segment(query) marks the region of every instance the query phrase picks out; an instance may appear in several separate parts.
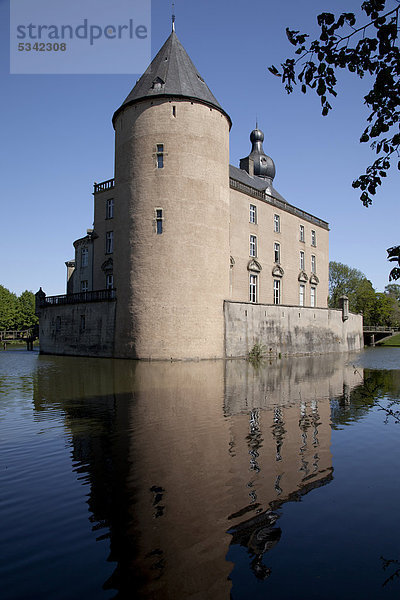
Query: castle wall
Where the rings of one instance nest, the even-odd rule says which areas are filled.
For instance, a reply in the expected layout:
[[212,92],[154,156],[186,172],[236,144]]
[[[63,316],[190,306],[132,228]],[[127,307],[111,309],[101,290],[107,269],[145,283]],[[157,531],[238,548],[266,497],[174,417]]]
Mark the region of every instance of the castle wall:
[[[300,251],[304,251],[304,271],[309,279],[304,283],[305,289],[304,306],[311,306],[311,285],[316,289],[315,303],[317,307],[327,307],[329,275],[329,231],[316,223],[307,221],[299,215],[292,214],[265,201],[251,197],[235,189],[230,189],[230,251],[235,263],[231,270],[231,300],[244,302],[249,301],[249,276],[248,265],[251,260],[249,242],[250,234],[257,236],[257,254],[255,258],[260,264],[262,269],[258,276],[258,303],[273,303],[273,279],[281,280],[281,304],[299,305],[299,287],[300,261]],[[274,242],[280,243],[280,265],[285,273],[280,277],[274,277],[272,273],[274,266]],[[316,256],[316,274],[319,280],[318,284],[310,284],[311,270],[311,255]],[[249,223],[249,204],[255,205],[257,210],[257,223]],[[274,214],[280,217],[280,232],[274,232]],[[311,230],[316,232],[316,246],[311,245]],[[300,225],[304,226],[304,242],[300,240]]]
[[111,300],[106,302],[91,302],[68,305],[57,305],[40,308],[39,314],[40,324],[39,334],[40,352],[44,354],[52,354],[103,357],[113,357],[115,326],[115,314],[116,302]]
[[225,357],[246,357],[255,344],[261,344],[265,346],[265,350],[274,354],[313,354],[335,352],[357,351],[363,347],[363,329],[362,316],[350,313],[346,321],[342,321],[342,311],[330,309],[325,309],[231,302],[227,301],[224,305],[225,327]]
[[[154,99],[130,106],[118,115],[115,122],[116,138],[115,178],[118,191],[118,203],[115,210],[114,280],[118,299],[116,341],[116,355],[130,358],[177,359],[223,357],[223,302],[229,293],[229,121],[221,112],[202,104],[182,100]],[[162,234],[157,234],[156,209],[162,209]],[[157,147],[163,144],[163,168],[157,167]]]

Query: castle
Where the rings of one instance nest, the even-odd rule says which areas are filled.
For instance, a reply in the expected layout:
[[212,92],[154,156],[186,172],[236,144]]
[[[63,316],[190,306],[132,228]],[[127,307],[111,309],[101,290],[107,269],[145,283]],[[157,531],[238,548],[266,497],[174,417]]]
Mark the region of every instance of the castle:
[[274,353],[320,352],[359,349],[362,345],[362,317],[328,309],[328,223],[288,203],[274,188],[275,164],[263,149],[264,134],[258,127],[250,133],[251,151],[238,168],[229,164],[229,135],[232,120],[212,94],[181,44],[173,28],[170,36],[113,117],[115,133],[115,178],[94,185],[94,223],[85,236],[75,241],[75,259],[67,262],[67,295],[48,297],[40,290],[37,295],[37,309],[40,320],[40,344],[42,352],[147,359],[196,359],[244,356],[255,343],[263,343]]

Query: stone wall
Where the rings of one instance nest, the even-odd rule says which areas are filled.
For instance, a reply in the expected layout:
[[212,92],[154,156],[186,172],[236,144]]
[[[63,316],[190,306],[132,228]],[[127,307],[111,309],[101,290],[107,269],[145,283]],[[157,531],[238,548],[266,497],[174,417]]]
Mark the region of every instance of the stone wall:
[[116,301],[80,303],[69,305],[54,305],[40,308],[39,317],[40,321],[39,332],[40,352],[46,354],[75,355],[79,356],[112,357],[114,352],[115,311],[116,307]]
[[363,329],[362,316],[349,313],[347,320],[342,321],[342,311],[330,309],[298,307],[292,307],[281,305],[257,304],[224,301],[225,332],[225,357],[245,357],[256,343],[264,345],[267,352],[275,355],[312,354],[335,352],[357,351],[363,347]]

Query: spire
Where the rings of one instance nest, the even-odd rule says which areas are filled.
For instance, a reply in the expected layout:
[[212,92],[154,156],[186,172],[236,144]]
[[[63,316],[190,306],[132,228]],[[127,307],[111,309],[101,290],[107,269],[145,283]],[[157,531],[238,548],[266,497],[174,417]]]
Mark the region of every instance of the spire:
[[220,105],[197,70],[175,33],[175,15],[172,15],[172,32],[145,72],[140,78],[123,103],[114,114],[113,122],[120,111],[127,106],[147,98],[162,97],[187,98],[213,107],[223,113],[231,124],[230,118]]
[[172,3],[172,30],[174,33],[175,29],[175,16],[174,11],[175,13],[174,9],[175,5],[176,4]]
[[248,172],[250,172],[249,164],[253,165],[251,174],[259,177],[263,179],[268,179],[272,182],[275,176],[275,165],[273,159],[266,155],[263,149],[264,134],[258,127],[258,123],[256,119],[256,129],[253,130],[250,135],[250,140],[252,144],[252,150],[248,157],[240,160],[240,167]]

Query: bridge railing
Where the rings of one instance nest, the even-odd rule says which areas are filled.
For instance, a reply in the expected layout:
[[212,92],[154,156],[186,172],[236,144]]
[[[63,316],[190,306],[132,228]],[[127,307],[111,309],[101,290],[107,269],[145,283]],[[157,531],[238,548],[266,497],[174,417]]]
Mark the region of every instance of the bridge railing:
[[23,339],[24,340],[33,336],[33,330],[31,327],[30,329],[22,330],[6,330],[0,331],[0,341],[13,340]]
[[40,307],[55,306],[90,302],[109,301],[116,299],[115,289],[105,289],[103,290],[99,290],[54,296],[45,296],[40,303]]
[[393,332],[400,331],[400,327],[380,326],[364,326],[363,329],[364,333],[383,332]]

